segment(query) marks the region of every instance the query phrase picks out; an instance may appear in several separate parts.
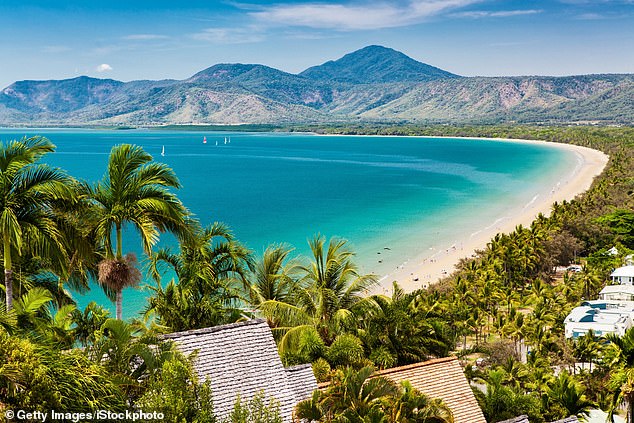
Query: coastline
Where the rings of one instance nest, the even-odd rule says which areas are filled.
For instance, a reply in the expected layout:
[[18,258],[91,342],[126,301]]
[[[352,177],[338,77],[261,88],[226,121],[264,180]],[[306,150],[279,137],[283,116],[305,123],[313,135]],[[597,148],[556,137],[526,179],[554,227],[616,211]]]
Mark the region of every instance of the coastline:
[[[554,187],[546,187],[528,204],[510,204],[504,218],[488,223],[486,227],[480,228],[474,227],[474,233],[464,234],[459,240],[451,239],[440,240],[434,248],[418,255],[399,265],[396,271],[380,275],[379,284],[370,293],[391,295],[393,281],[397,282],[407,293],[420,288],[425,288],[452,274],[455,270],[455,265],[463,258],[470,258],[477,249],[483,249],[497,233],[507,233],[513,231],[517,225],[529,226],[539,213],[549,216],[553,203],[572,199],[589,189],[595,177],[601,174],[610,157],[602,152],[581,146],[535,140],[509,139],[497,139],[470,137],[463,137],[463,139],[488,140],[495,142],[513,142],[530,144],[547,145],[551,148],[557,148],[574,153],[577,157],[577,166],[564,174]],[[456,137],[419,137],[423,138],[458,138]]]

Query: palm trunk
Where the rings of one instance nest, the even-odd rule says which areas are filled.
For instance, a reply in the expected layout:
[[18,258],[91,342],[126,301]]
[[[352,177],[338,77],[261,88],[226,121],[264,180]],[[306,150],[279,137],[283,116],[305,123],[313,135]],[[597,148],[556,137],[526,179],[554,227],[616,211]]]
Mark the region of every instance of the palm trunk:
[[116,319],[121,320],[122,320],[122,289],[118,289],[116,293]]
[[[121,225],[119,222],[116,226],[116,259],[119,260],[122,258],[122,234]],[[122,288],[117,290],[116,295],[116,319],[122,320]]]
[[13,305],[13,287],[12,268],[10,244],[10,240],[9,236],[6,232],[3,239],[4,257],[5,288],[6,304],[6,310],[7,312],[11,310]]
[[117,259],[121,259],[122,257],[122,231],[121,224],[117,222],[116,227],[116,250],[115,254]]

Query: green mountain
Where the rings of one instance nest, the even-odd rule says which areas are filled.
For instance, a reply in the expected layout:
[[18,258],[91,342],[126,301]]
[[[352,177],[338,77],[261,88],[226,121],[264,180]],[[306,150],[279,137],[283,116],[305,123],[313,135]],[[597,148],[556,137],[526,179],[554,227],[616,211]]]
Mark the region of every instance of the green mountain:
[[458,77],[456,75],[432,66],[417,61],[396,50],[376,45],[372,45],[348,54],[335,61],[330,61],[318,66],[312,67],[300,73],[299,75],[315,80],[355,84],[375,84],[405,82],[418,82]]
[[588,75],[564,77],[461,77],[417,61],[395,50],[378,46],[369,46],[334,61],[310,68],[296,75],[258,64],[217,64],[184,80],[142,81],[125,82],[84,77],[55,81],[19,81],[0,91],[0,125],[109,125],[321,123],[354,121],[411,122],[579,122],[634,123],[634,75]]

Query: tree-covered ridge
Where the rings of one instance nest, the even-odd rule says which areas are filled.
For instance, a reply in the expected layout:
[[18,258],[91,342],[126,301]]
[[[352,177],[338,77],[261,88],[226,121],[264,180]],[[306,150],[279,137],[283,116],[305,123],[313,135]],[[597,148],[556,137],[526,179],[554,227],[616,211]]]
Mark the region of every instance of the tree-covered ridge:
[[310,123],[335,124],[341,122],[476,123],[551,123],[572,122],[633,123],[634,77],[629,74],[609,74],[569,76],[461,77],[418,61],[392,49],[379,46],[369,46],[295,75],[259,64],[216,64],[184,80],[144,81],[124,82],[84,77],[55,81],[18,81],[0,91],[0,125],[72,125],[147,126],[162,125],[303,124]]
[[[405,293],[395,284],[391,296],[367,296],[364,289],[377,282],[374,276],[358,273],[354,255],[345,241],[316,235],[311,241],[311,257],[295,258],[290,246],[273,245],[259,258],[243,247],[221,223],[205,226],[190,219],[184,206],[160,187],[178,185],[170,170],[154,166],[150,157],[133,146],[117,146],[113,150],[104,180],[91,189],[73,179],[60,198],[36,194],[35,199],[46,199],[47,218],[58,223],[58,251],[35,248],[31,242],[20,251],[9,247],[11,268],[15,274],[12,309],[0,308],[0,407],[86,411],[82,404],[120,410],[156,403],[165,395],[165,412],[188,421],[214,421],[200,410],[210,405],[208,389],[197,383],[187,361],[171,345],[159,342],[157,334],[232,322],[257,315],[266,317],[276,337],[285,364],[312,363],[317,380],[332,381],[332,388],[304,403],[301,410],[327,422],[332,417],[389,419],[396,413],[412,413],[433,404],[441,412],[443,407],[404,386],[383,385],[379,394],[365,403],[351,402],[335,390],[348,385],[364,390],[372,368],[387,368],[456,353],[464,359],[467,377],[486,390],[475,390],[488,421],[498,421],[523,413],[535,421],[551,421],[598,406],[613,413],[624,403],[633,406],[631,395],[634,330],[622,338],[595,338],[592,334],[574,341],[563,339],[563,318],[584,299],[593,298],[607,280],[607,275],[633,250],[634,218],[634,132],[632,128],[460,127],[375,126],[330,128],[344,133],[390,133],[414,135],[453,135],[543,139],[589,146],[607,152],[611,160],[588,192],[572,201],[554,205],[550,217],[539,216],[530,227],[518,227],[511,234],[498,234],[475,258],[463,261],[454,275],[428,289]],[[146,232],[151,274],[157,280],[143,320],[126,322],[112,318],[96,303],[78,311],[67,291],[86,289],[85,280],[98,277],[101,263],[124,252],[117,246],[116,227],[118,218],[133,220]],[[104,219],[103,208],[107,198],[126,199],[126,190],[141,190],[142,203],[125,209],[131,214]],[[153,242],[161,229],[175,232],[180,244],[177,250],[153,250]],[[37,166],[38,156],[28,156],[0,173],[7,181],[24,167]],[[17,144],[46,146],[46,155],[55,148],[45,139],[32,139],[1,146],[10,152]],[[553,270],[581,257],[582,272],[557,275]],[[251,405],[236,404],[235,419],[245,419]],[[175,281],[161,280],[161,270],[172,268]],[[23,208],[31,203],[2,203],[7,211]],[[276,405],[261,401],[252,407],[274,410]],[[118,179],[129,181],[121,193],[116,189]],[[611,256],[606,250],[616,245],[620,254]],[[102,237],[108,224],[113,241]],[[79,385],[55,383],[71,378]],[[275,421],[275,411],[266,411],[269,421]],[[102,186],[102,202],[93,198]],[[96,384],[98,399],[88,395]],[[136,266],[128,260],[128,271]]]

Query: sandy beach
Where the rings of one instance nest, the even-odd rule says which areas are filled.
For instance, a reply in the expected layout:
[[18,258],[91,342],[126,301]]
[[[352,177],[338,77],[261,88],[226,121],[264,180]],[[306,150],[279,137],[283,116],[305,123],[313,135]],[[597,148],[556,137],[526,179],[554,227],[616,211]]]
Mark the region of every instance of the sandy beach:
[[552,187],[546,187],[527,205],[510,204],[503,217],[482,228],[473,227],[473,232],[467,233],[460,239],[440,240],[434,247],[398,266],[396,270],[380,277],[380,283],[373,293],[391,294],[392,281],[397,281],[402,288],[408,292],[434,283],[452,273],[460,259],[472,256],[477,249],[482,249],[498,233],[505,233],[513,231],[517,225],[529,226],[539,213],[549,216],[553,202],[571,200],[588,189],[596,176],[602,172],[608,160],[608,156],[599,151],[574,145],[536,141],[505,139],[496,141],[540,144],[573,152],[577,158],[577,165]]

